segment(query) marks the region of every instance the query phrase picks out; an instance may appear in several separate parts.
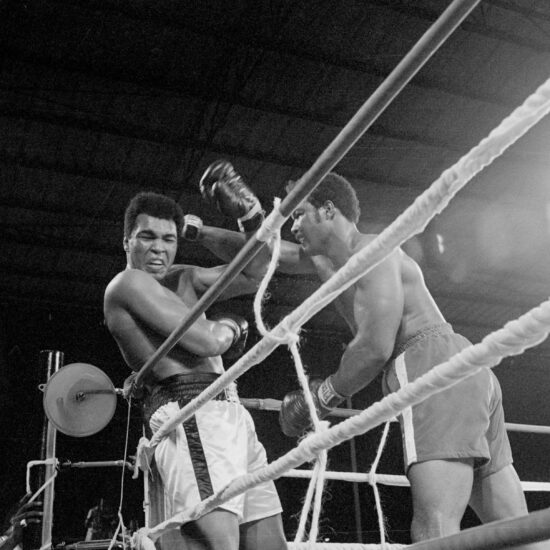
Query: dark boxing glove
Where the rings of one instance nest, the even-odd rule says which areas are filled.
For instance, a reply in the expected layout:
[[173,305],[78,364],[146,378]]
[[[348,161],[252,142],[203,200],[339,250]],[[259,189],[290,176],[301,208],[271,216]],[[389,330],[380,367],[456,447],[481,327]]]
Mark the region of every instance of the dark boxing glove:
[[185,240],[192,241],[196,241],[200,240],[203,226],[202,218],[192,214],[188,214],[184,216],[184,221],[181,235]]
[[239,357],[243,354],[245,348],[248,335],[248,328],[249,328],[247,320],[238,315],[230,313],[219,313],[211,316],[210,320],[218,322],[227,326],[233,330],[234,334],[232,343],[223,355],[224,358],[229,359],[235,359]]
[[[306,400],[302,389],[289,392],[284,398],[281,404],[279,415],[279,423],[284,434],[291,437],[295,437],[299,436],[311,426],[312,422]],[[309,386],[318,416],[321,419],[328,415],[335,407],[345,399],[345,397],[336,392],[332,384],[331,376],[324,380],[317,378],[313,378],[309,380]]]
[[236,219],[240,230],[244,232],[256,231],[264,220],[264,212],[258,199],[228,161],[220,160],[213,163],[207,168],[200,181],[199,185],[202,196],[220,212],[226,216]]

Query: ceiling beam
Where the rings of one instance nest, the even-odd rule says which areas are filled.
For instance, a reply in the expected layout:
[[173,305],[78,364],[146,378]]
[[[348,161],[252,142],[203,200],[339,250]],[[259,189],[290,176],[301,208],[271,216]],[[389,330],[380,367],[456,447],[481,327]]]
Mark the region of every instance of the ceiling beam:
[[[69,128],[86,132],[93,132],[129,138],[174,147],[184,152],[190,149],[242,158],[252,161],[305,171],[309,169],[315,158],[292,158],[262,151],[245,149],[229,145],[217,146],[209,141],[186,138],[175,136],[168,132],[152,132],[149,128],[122,120],[114,120],[106,117],[101,120],[89,120],[70,115],[60,115],[43,111],[38,112],[8,105],[0,109],[0,115],[9,118],[50,124],[62,128]],[[104,180],[122,181],[126,184],[140,186],[148,185],[164,189],[168,185],[174,186],[174,182],[164,181],[145,181],[140,178],[130,178],[118,170],[92,169],[87,164],[86,168],[79,167],[63,168],[70,174]],[[41,159],[28,159],[0,150],[0,160],[6,164],[16,165],[21,164],[31,168],[57,169],[58,163],[54,161],[50,163]],[[410,189],[414,187],[420,191],[426,186],[409,181],[405,183],[387,180],[383,182],[367,182],[376,185],[386,185],[392,187]],[[340,174],[349,179],[364,179],[363,174],[357,174],[341,169]],[[536,165],[543,169],[548,169],[549,162],[537,162],[529,161],[530,166]],[[256,190],[261,194],[261,186]],[[507,151],[507,158],[512,158]],[[521,161],[526,162],[522,156]]]
[[[217,88],[205,84],[199,87],[189,82],[173,92],[176,97],[182,97],[186,96],[211,102],[221,102],[237,105],[243,108],[303,121],[317,125],[321,124],[338,130],[348,123],[350,117],[336,117],[332,114],[326,115],[294,108],[271,102],[264,99],[250,100],[241,94],[230,90],[222,92]],[[407,142],[419,143],[426,146],[462,153],[473,145],[468,142],[453,142],[427,138],[424,134],[399,132],[375,121],[369,128],[368,132],[370,136],[392,139]],[[514,151],[509,154],[508,158],[532,162],[532,158]],[[148,141],[156,141],[153,133],[149,130],[143,134]],[[8,87],[3,86],[4,90],[17,93],[19,89],[15,86]],[[166,89],[159,89],[158,81],[154,81],[154,87],[166,94]],[[34,60],[24,62],[30,65],[38,66]],[[8,111],[17,110],[16,104],[10,106]],[[28,94],[19,91],[23,96],[24,100],[28,100]],[[300,168],[306,165],[307,161],[300,163]],[[52,101],[50,97],[46,101]],[[544,163],[545,167],[550,163]],[[140,85],[144,84],[140,81]]]
[[525,0],[519,0],[520,3],[514,3],[508,0],[483,0],[487,3],[496,6],[505,10],[521,14],[523,16],[528,19],[534,18],[546,21],[550,21],[550,13],[545,13],[537,9],[537,5],[531,4],[532,8],[526,8],[519,4]]
[[[216,40],[224,42],[229,46],[238,47],[246,46],[309,60],[324,65],[328,64],[333,66],[361,72],[385,79],[390,72],[380,70],[371,62],[353,59],[327,54],[318,49],[314,49],[302,43],[295,46],[287,42],[271,39],[259,29],[255,32],[255,24],[246,25],[246,32],[236,33],[226,26],[202,20],[199,26],[191,20],[178,18],[174,13],[164,15],[158,11],[147,10],[143,12],[132,2],[111,4],[98,0],[86,1],[72,0],[74,5],[93,14],[99,11],[118,15],[137,22],[151,24],[152,22],[164,28],[171,28],[183,31],[191,31],[200,35],[215,36]],[[505,42],[509,42],[534,51],[545,53],[550,49],[547,42],[518,37],[512,33],[499,30],[471,21],[471,17],[461,23],[461,29],[465,32],[473,33]],[[377,5],[391,11],[427,21],[430,25],[440,16],[442,12],[412,4],[407,0],[369,0],[370,4]],[[455,82],[451,85],[445,82],[434,82],[418,74],[412,85],[428,89],[434,89],[455,95],[477,99],[481,97],[470,90],[460,89]],[[495,97],[486,95],[482,100],[492,103],[508,104],[507,102],[497,101]],[[67,1],[49,0],[60,5],[61,8],[66,7]]]
[[110,117],[105,117],[100,120],[87,119],[66,115],[59,115],[52,112],[38,111],[5,104],[0,110],[0,116],[17,120],[29,120],[76,130],[106,134],[170,146],[182,152],[191,149],[224,155],[231,155],[235,157],[242,157],[257,161],[304,170],[308,169],[315,159],[313,155],[308,164],[306,159],[293,159],[288,156],[284,157],[264,151],[248,151],[229,145],[220,146],[206,140],[202,140],[180,136],[175,136],[171,133],[158,130],[153,132],[147,127],[131,123],[126,120],[114,120]]

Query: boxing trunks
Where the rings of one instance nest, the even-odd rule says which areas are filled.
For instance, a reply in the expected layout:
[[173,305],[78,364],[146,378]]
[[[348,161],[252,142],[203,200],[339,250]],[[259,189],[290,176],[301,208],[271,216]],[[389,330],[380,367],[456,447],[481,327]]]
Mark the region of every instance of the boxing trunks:
[[[439,459],[473,458],[476,476],[484,477],[498,471],[512,462],[511,450],[505,427],[501,388],[496,377],[490,369],[482,369],[480,372],[443,391],[439,392],[420,403],[404,410],[399,417],[402,433],[405,468],[406,472],[413,463]],[[466,338],[453,332],[452,327],[446,323],[429,327],[416,334],[394,352],[393,359],[384,370],[383,389],[385,395],[394,392],[425,373],[435,366],[444,362],[471,344]]]
[[[220,490],[237,477],[267,465],[265,449],[257,438],[253,421],[249,412],[240,404],[234,384],[200,408],[196,413],[162,440],[155,450],[155,461],[172,509],[166,511],[169,516],[192,509],[201,501]],[[143,405],[144,420],[153,433],[169,418],[192,399],[198,395],[220,375],[213,373],[191,373],[171,376],[158,382],[145,397]],[[276,514],[283,511],[273,482],[269,480],[226,502],[221,508],[236,514],[240,523],[246,523]]]

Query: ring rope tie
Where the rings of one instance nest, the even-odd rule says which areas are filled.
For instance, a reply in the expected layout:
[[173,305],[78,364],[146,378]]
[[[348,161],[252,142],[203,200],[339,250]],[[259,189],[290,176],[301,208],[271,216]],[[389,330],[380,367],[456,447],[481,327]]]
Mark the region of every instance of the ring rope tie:
[[[326,449],[318,455],[312,473],[304,501],[297,531],[295,537],[295,542],[299,542],[304,539],[307,520],[310,515],[311,505],[313,501],[313,511],[311,515],[309,542],[316,542],[318,533],[318,523],[320,515],[326,467],[328,458]],[[313,422],[314,430],[316,431],[327,428],[329,423],[320,421],[313,401],[304,367],[298,350],[299,336],[283,324],[283,328],[286,330],[283,336],[278,338],[273,338],[276,343],[281,344],[286,343],[291,352],[299,381],[304,393],[310,416]],[[270,334],[262,318],[262,307],[267,298],[267,289],[276,269],[280,255],[281,237],[280,228],[272,234],[272,251],[269,263],[254,299],[254,315],[257,328],[262,337],[270,338]],[[279,211],[280,198],[276,197],[274,201],[274,211]]]
[[265,218],[255,235],[258,241],[264,242],[268,242],[275,234],[279,233],[287,218],[280,212],[279,206],[281,202],[279,198],[275,198],[275,206],[271,213]]
[[377,484],[377,480],[376,471],[382,455],[382,453],[386,443],[391,421],[389,419],[385,424],[375,459],[368,474],[368,481],[372,488],[374,493],[380,537],[381,545],[384,550],[386,547],[386,519],[384,516],[379,492]]

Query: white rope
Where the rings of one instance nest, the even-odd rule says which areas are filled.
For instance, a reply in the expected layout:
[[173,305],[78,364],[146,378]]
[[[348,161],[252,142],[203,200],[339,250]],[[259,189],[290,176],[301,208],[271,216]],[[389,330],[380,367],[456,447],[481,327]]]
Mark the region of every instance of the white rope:
[[376,471],[383,452],[389,431],[391,420],[388,420],[385,424],[375,459],[368,474],[368,480],[373,489],[375,500],[378,521],[381,545],[384,550],[386,547],[386,521],[382,509],[380,496],[376,481]]
[[345,290],[412,236],[422,231],[432,218],[443,210],[456,193],[472,178],[516,141],[550,111],[550,78],[519,107],[482,141],[454,165],[448,169],[391,224],[364,248],[352,256],[347,263],[269,333],[272,339],[264,338],[239,359],[235,364],[162,426],[153,436],[149,444],[150,451],[164,437],[237,378],[252,367],[265,359],[277,346],[276,338],[284,338],[289,331],[295,331],[333,299]]
[[[314,544],[305,543],[288,542],[288,550],[313,550],[311,549],[320,550],[379,550],[383,548],[380,544],[341,543],[334,543],[318,542]],[[406,548],[408,545],[396,544],[386,544],[383,550],[398,550]]]
[[550,426],[537,425],[533,425],[513,423],[506,423],[505,425],[507,430],[510,431],[522,432],[529,433],[550,434]]
[[[124,497],[124,486],[125,470],[123,467],[121,470],[120,492],[119,505],[117,512],[118,520],[119,520],[117,526],[108,546],[108,550],[112,550],[117,541],[118,536],[120,531],[123,541],[127,541],[127,529],[125,525],[122,513],[122,509]],[[132,399],[130,394],[127,401],[127,416],[123,458],[123,463],[126,464],[128,455],[128,448],[130,424]]]
[[[281,400],[270,398],[243,398],[239,399],[246,408],[269,411],[280,411]],[[529,433],[550,434],[550,426],[514,423],[505,422],[505,427],[508,431]],[[360,413],[362,409],[347,408],[343,407],[339,407],[332,410],[329,414],[331,417],[346,418]],[[390,422],[395,423],[399,421],[395,418]]]
[[[149,445],[149,453],[159,441],[226,386],[267,356],[277,345],[276,338],[282,338],[289,332],[294,332],[328,303],[385,258],[397,247],[424,228],[432,218],[443,210],[451,199],[466,183],[519,138],[550,111],[550,79],[544,84],[482,141],[437,180],[402,214],[367,246],[349,259],[347,263],[271,332],[275,338],[265,337],[203,392],[169,420],[155,433]],[[395,393],[388,396],[355,417],[350,418],[326,431],[314,434],[299,443],[296,449],[268,466],[264,470],[239,478],[187,514],[179,514],[149,531],[149,536],[158,537],[161,529],[170,529],[202,516],[226,500],[243,492],[258,483],[279,477],[286,470],[311,459],[316,454],[392,418],[400,411],[478,371],[482,366],[491,367],[497,364],[504,356],[520,352],[545,338],[548,331],[550,304],[546,303],[497,332],[484,339],[481,344],[472,346]]]
[[317,478],[319,462],[315,462],[313,470],[310,470],[310,474],[309,476],[310,482],[308,485],[301,512],[297,531],[295,535],[294,542],[302,542],[304,538],[309,507],[310,507],[315,491],[315,482]]
[[[377,483],[389,486],[406,487],[411,486],[405,475],[379,474],[372,475],[372,472],[366,473],[327,471],[325,474],[325,480],[333,480],[357,483],[367,483],[371,484],[373,480]],[[550,482],[538,482],[522,481],[521,484],[524,491],[529,492],[550,492]],[[311,470],[303,469],[291,469],[283,474],[282,477],[301,479],[311,479]]]
[[[295,538],[295,542],[300,542],[304,537],[304,531],[306,520],[309,514],[312,498],[314,495],[314,504],[310,528],[309,542],[314,542],[317,540],[318,524],[320,513],[327,461],[328,458],[326,450],[322,450],[318,455],[307,496],[302,509],[300,524],[298,531]],[[300,355],[298,350],[297,343],[293,342],[289,346],[294,362],[296,373],[301,386],[313,425],[315,433],[317,433],[328,427],[328,422],[320,420],[309,388],[309,384]]]
[[[376,550],[380,550],[382,545],[376,544],[342,543],[317,542],[315,543],[308,542],[288,542],[287,545],[288,550]],[[154,544],[146,535],[144,529],[140,529],[133,534],[132,539],[132,550],[157,550]],[[397,544],[386,544],[386,550],[401,550],[407,548],[407,545]]]
[[[41,460],[35,460],[27,462],[26,477],[26,493],[28,494],[32,492],[31,486],[30,475],[31,468],[35,466],[42,465],[51,465],[57,467],[58,463],[58,459],[54,457],[49,459]],[[33,502],[44,490],[48,485],[52,483],[54,479],[57,475],[57,468],[53,472],[53,473],[33,495],[28,502]]]
[[521,482],[521,483],[523,490],[529,492],[529,491],[534,492],[550,492],[550,482]]
[[311,506],[312,501],[314,501],[313,511],[311,520],[308,544],[314,543],[317,539],[318,533],[318,527],[320,515],[325,478],[325,474],[328,457],[327,451],[323,450],[318,454],[313,470],[311,470],[311,477],[310,481],[302,509],[298,528],[295,537],[294,542],[302,542],[305,537],[305,529]]
[[[374,480],[376,483],[391,486],[408,487],[411,485],[405,475],[378,474],[366,473],[326,471],[325,476],[326,480],[344,481],[356,483],[370,483]],[[311,470],[307,469],[292,469],[284,473],[283,477],[302,479],[311,479]]]
[[[328,457],[326,451],[322,451],[317,458],[303,504],[299,524],[295,538],[295,543],[304,540],[307,520],[310,514],[311,505],[313,501],[313,510],[310,525],[309,542],[314,543],[317,539],[319,522],[326,468]],[[298,348],[298,335],[289,331],[278,342],[287,344],[293,357],[296,373],[304,394],[306,402],[315,431],[325,428],[327,423],[321,423],[309,387],[308,381]],[[280,255],[281,236],[279,228],[273,235],[272,253],[268,267],[254,299],[254,312],[256,325],[260,334],[264,337],[269,337],[268,330],[263,322],[262,313],[262,306],[265,301],[268,286],[275,272]],[[274,210],[278,211],[280,199],[274,198]]]
[[446,362],[434,367],[430,371],[397,391],[388,395],[359,414],[351,417],[325,431],[314,433],[299,442],[296,447],[264,468],[237,478],[220,491],[203,501],[189,512],[177,514],[173,517],[146,531],[147,535],[154,540],[162,534],[187,522],[196,520],[228,500],[263,482],[279,478],[288,470],[314,458],[322,450],[331,448],[351,438],[366,432],[380,424],[391,419],[400,411],[407,407],[413,406],[430,396],[443,390],[478,372],[482,368],[490,368],[498,364],[503,357],[521,353],[527,348],[536,345],[546,338],[550,329],[550,301],[546,301],[518,319],[507,323],[504,328],[490,334],[479,343],[466,348]]
[[286,221],[287,217],[283,216],[279,209],[280,200],[276,198],[279,201],[276,205],[271,213],[265,219],[255,235],[256,239],[259,241],[266,242],[270,240],[275,233],[278,233]]
[[[281,238],[280,229],[271,232],[272,250],[269,264],[256,293],[254,300],[253,307],[255,322],[259,332],[264,337],[268,337],[269,329],[265,326],[262,315],[262,307],[268,295],[267,288],[275,272],[280,254]],[[279,339],[279,344],[289,343],[298,341],[298,336],[288,331],[283,337]],[[280,198],[275,197],[274,202],[274,211],[278,211],[280,203]]]

